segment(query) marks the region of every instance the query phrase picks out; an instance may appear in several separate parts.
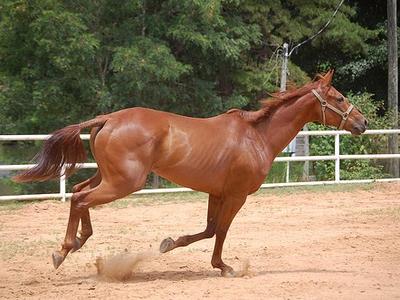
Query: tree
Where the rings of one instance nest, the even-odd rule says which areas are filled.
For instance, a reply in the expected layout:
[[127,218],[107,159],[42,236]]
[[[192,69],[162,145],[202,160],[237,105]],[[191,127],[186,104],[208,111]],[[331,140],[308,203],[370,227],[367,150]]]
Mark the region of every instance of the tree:
[[[295,44],[308,37],[324,24],[338,3],[327,0],[279,0],[275,1],[253,0],[95,0],[1,0],[0,5],[0,134],[23,133],[46,133],[69,124],[92,118],[96,115],[134,106],[144,106],[194,116],[211,116],[233,107],[257,108],[259,99],[279,88],[279,47],[286,41]],[[381,45],[386,39],[384,24],[379,24],[385,17],[371,1],[351,0],[348,5],[343,5],[335,20],[322,37],[292,55],[289,67],[291,81],[301,84],[310,79],[318,69],[337,67],[339,77],[338,86],[356,90],[379,87],[383,84],[375,79],[366,86],[364,74],[369,74],[369,65],[385,75],[386,51]],[[14,150],[0,151],[1,161],[14,161],[23,157]],[[365,11],[371,12],[368,18],[364,18]],[[369,11],[368,4],[375,9]]]
[[[239,0],[173,0],[163,1],[129,0],[119,1],[117,6],[112,0],[87,1],[81,0],[3,0],[0,4],[0,92],[0,133],[42,133],[104,113],[127,107],[140,106],[156,108],[194,116],[211,116],[233,107],[256,108],[258,100],[277,88],[279,73],[277,66],[276,49],[283,41],[298,42],[309,35],[324,22],[336,4],[326,0],[283,1]],[[326,57],[362,55],[368,47],[366,40],[374,36],[374,32],[355,23],[356,9],[350,6],[344,6],[333,26],[326,33],[322,39],[313,43],[314,52]],[[290,67],[292,80],[301,83],[309,79],[304,70],[311,74],[315,74],[315,68],[296,60]]]

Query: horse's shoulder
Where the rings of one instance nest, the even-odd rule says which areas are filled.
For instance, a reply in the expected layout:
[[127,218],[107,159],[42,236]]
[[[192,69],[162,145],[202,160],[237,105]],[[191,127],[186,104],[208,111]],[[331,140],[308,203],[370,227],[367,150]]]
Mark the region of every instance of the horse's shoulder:
[[231,109],[226,112],[226,114],[229,114],[236,115],[246,121],[251,123],[255,123],[260,121],[263,116],[263,112],[259,110],[257,111],[247,111],[234,108],[236,109]]

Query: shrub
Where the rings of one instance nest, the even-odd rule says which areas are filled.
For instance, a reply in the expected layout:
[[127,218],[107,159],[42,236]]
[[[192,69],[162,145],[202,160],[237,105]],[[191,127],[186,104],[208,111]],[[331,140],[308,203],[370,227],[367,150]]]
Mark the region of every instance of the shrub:
[[[363,93],[361,94],[351,94],[348,96],[351,103],[360,109],[369,122],[368,129],[381,129],[390,128],[391,118],[390,113],[382,114],[384,102],[380,101],[374,101],[371,93]],[[350,136],[340,136],[340,154],[358,154],[379,153],[387,150],[387,136],[379,135],[372,135]],[[343,160],[341,163],[341,179],[365,179],[370,178],[374,179],[386,176],[384,172],[384,167],[373,160]],[[334,137],[325,136],[323,137],[310,137],[310,155],[332,155],[334,152]],[[330,180],[334,179],[334,161],[318,161],[313,164],[313,170],[318,180]],[[310,124],[309,130],[326,130],[326,127],[316,124]]]

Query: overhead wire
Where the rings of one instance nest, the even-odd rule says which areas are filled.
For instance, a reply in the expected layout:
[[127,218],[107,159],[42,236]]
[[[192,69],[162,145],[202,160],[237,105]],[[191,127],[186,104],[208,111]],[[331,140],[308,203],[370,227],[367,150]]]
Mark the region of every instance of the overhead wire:
[[288,57],[290,57],[294,50],[311,41],[323,32],[330,24],[336,15],[340,8],[344,2],[344,0],[341,0],[339,4],[337,6],[334,12],[331,16],[327,23],[317,32],[316,33],[305,40],[301,42],[292,48],[288,54]]

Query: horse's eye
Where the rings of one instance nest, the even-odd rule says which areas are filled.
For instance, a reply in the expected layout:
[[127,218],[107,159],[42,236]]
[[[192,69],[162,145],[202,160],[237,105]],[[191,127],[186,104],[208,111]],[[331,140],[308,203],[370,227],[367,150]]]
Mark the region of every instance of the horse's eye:
[[338,98],[337,96],[337,101],[339,102],[343,102],[344,101],[344,97],[343,96],[339,96]]

